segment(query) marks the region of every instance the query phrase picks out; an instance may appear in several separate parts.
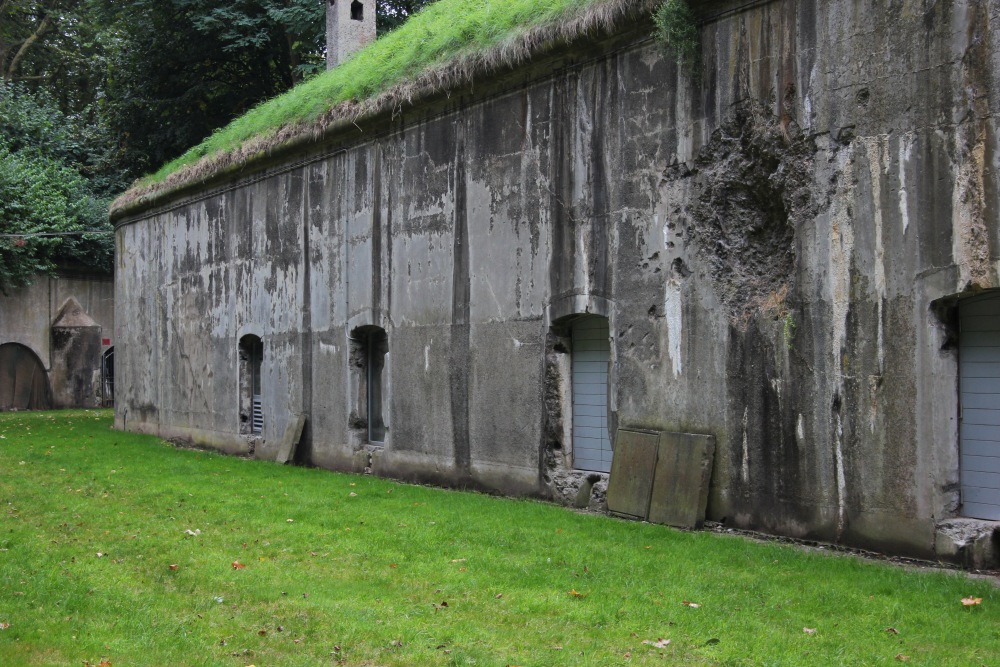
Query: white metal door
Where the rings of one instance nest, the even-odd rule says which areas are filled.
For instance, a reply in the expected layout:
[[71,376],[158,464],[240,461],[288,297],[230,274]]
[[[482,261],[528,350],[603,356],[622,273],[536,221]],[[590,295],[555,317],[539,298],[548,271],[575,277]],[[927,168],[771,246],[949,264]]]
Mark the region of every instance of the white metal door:
[[960,343],[959,348],[961,425],[960,437],[962,514],[969,517],[1000,521],[1000,293],[992,293],[961,302],[959,307],[960,319]]
[[586,316],[572,325],[572,386],[573,408],[573,451],[574,467],[578,469],[605,472],[610,472],[612,456],[608,419],[608,374],[610,355],[609,327],[606,317]]

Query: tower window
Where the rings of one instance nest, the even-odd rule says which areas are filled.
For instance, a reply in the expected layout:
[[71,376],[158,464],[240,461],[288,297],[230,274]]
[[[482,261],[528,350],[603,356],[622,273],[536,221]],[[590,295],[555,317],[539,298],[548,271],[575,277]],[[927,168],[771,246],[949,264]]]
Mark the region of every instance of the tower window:
[[364,21],[364,7],[362,3],[358,0],[354,0],[351,5],[351,19],[357,21]]

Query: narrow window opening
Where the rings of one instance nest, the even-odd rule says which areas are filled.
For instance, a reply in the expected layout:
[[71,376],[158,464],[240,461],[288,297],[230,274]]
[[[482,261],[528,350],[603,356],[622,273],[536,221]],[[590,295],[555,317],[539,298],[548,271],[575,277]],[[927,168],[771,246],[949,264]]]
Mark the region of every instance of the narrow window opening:
[[240,417],[240,434],[259,435],[263,432],[262,388],[261,378],[263,355],[263,345],[261,339],[252,335],[246,335],[240,341],[239,347]]
[[367,387],[368,391],[367,402],[369,442],[385,442],[386,429],[383,410],[383,374],[385,363],[385,356],[388,351],[387,336],[384,330],[380,329],[369,333],[367,337]]
[[114,347],[110,347],[104,354],[102,358],[102,374],[103,406],[110,407],[114,405],[114,389],[115,385],[114,364]]
[[351,5],[351,19],[357,21],[364,21],[364,7],[362,3],[358,0],[354,0]]
[[373,444],[384,444],[388,430],[385,417],[386,387],[385,375],[386,357],[388,353],[388,336],[383,328],[368,325],[355,329],[351,336],[351,365],[355,372],[356,397],[349,424],[363,440]]

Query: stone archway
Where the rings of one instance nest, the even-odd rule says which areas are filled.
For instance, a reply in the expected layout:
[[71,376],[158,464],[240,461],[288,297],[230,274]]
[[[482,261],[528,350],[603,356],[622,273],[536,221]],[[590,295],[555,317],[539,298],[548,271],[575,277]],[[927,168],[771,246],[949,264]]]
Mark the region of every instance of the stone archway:
[[25,410],[43,410],[52,408],[52,399],[48,376],[39,358],[29,347],[16,343],[6,343],[0,346],[0,411]]

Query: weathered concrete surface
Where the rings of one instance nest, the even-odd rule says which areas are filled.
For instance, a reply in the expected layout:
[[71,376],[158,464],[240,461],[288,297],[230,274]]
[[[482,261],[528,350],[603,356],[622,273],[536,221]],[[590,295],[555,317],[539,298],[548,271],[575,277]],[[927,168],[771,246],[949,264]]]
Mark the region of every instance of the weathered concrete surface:
[[[55,407],[97,407],[101,399],[100,376],[102,354],[114,345],[114,283],[112,277],[79,273],[67,269],[54,276],[38,275],[30,286],[13,290],[6,296],[0,295],[0,344],[15,343],[25,346],[35,354],[47,374]],[[69,330],[64,328],[58,333],[52,328],[71,302],[76,304],[70,309],[74,313],[72,321],[67,320],[62,323],[75,330],[71,335],[66,335]],[[78,330],[80,326],[97,328],[87,331]]]
[[[717,443],[707,515],[729,525],[927,556],[939,549],[937,526],[958,514],[957,355],[948,304],[958,295],[998,287],[998,152],[995,109],[1000,108],[1000,0],[930,1],[780,0],[717,16],[740,3],[702,2],[703,79],[696,83],[649,40],[647,27],[589,44],[383,118],[367,119],[313,151],[273,160],[262,171],[179,195],[118,223],[117,301],[120,319],[118,427],[191,438],[233,453],[248,448],[238,435],[237,341],[250,332],[264,340],[264,453],[271,458],[292,414],[309,418],[298,457],[315,465],[560,498],[578,504],[601,505],[607,476],[573,469],[564,318],[587,312],[609,317],[612,335],[609,425],[712,434]],[[362,435],[357,365],[351,362],[350,332],[368,325],[387,331],[385,447],[372,447]]]
[[50,380],[53,390],[53,407],[62,408],[98,405],[100,400],[101,361],[101,327],[86,313],[81,305],[74,297],[70,297],[62,307],[51,327],[51,358]]
[[715,444],[714,437],[700,434],[661,432],[659,436],[658,453],[650,499],[648,519],[651,523],[658,523],[684,528],[701,528],[704,524],[714,459]]
[[634,431],[620,428],[616,433],[613,465],[608,484],[607,505],[610,512],[644,520],[648,518],[651,497],[656,469],[660,438],[660,433]]

